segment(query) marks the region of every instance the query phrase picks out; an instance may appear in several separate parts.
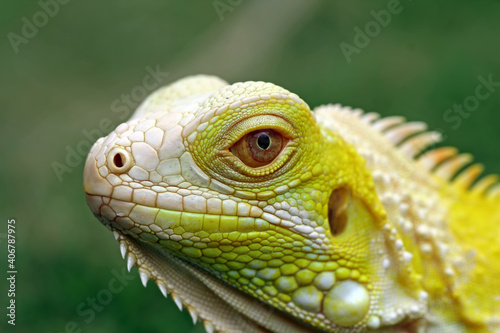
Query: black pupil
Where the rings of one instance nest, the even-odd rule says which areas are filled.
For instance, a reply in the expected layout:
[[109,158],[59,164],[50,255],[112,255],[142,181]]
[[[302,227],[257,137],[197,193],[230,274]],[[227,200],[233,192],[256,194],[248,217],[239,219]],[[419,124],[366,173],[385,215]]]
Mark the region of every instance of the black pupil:
[[257,145],[262,149],[265,150],[269,148],[270,146],[271,140],[268,134],[264,133],[261,133],[258,137],[257,141]]
[[123,162],[121,154],[116,154],[113,159],[113,161],[116,167],[120,168],[123,167],[124,163]]

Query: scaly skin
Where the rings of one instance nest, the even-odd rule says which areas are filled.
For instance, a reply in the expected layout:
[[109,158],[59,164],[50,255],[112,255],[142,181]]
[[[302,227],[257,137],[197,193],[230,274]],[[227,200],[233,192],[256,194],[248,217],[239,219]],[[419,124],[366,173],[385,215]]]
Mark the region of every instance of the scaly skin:
[[436,133],[426,132],[422,123],[404,123],[400,117],[377,119],[378,115],[333,105],[319,107],[313,112],[298,96],[270,83],[250,82],[229,85],[216,77],[196,76],[185,78],[155,92],[140,106],[131,119],[94,145],[85,164],[84,186],[89,206],[97,217],[115,233],[124,256],[128,252],[128,266],[137,265],[144,285],[150,277],[155,280],[164,295],[171,294],[179,307],[186,306],[196,322],[199,317],[209,331],[240,332],[365,332],[496,332],[499,328],[500,302],[500,247],[496,239],[500,233],[500,199],[494,177],[487,177],[469,189],[482,168],[474,165],[449,182],[469,159],[450,148],[432,150],[415,159],[420,152],[439,138]]

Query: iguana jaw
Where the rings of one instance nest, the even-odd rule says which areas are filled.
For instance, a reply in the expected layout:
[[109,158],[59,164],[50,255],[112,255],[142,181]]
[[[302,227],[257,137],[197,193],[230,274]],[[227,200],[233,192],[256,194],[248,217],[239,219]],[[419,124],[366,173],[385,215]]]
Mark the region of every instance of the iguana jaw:
[[109,229],[113,232],[115,239],[119,241],[122,257],[127,259],[127,267],[130,272],[133,266],[137,266],[142,282],[145,288],[149,279],[153,279],[164,296],[171,295],[174,301],[181,311],[185,306],[196,324],[199,318],[203,323],[207,332],[266,332],[270,331],[297,332],[311,332],[312,328],[305,326],[276,310],[244,294],[236,289],[213,277],[191,263],[158,246],[154,246],[149,240],[142,239],[135,233],[130,231],[116,220],[121,217],[113,213],[109,205],[114,199],[104,196],[86,193],[86,198],[89,206],[97,218]]

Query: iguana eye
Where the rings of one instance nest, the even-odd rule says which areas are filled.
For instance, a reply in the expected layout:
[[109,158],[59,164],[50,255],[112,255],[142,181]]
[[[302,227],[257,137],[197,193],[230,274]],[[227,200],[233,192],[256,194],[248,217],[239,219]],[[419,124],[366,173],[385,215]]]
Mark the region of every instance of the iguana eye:
[[230,148],[230,151],[246,165],[252,167],[257,167],[264,166],[272,162],[280,153],[286,144],[286,139],[277,131],[270,129],[266,129],[262,130],[259,130],[249,133],[244,136]]

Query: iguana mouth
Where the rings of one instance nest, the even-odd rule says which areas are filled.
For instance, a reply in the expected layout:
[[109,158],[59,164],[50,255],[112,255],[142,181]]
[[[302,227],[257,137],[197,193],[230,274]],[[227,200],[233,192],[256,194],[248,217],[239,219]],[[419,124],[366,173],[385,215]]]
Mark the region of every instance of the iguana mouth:
[[197,236],[199,240],[209,242],[212,234],[236,232],[245,233],[256,231],[264,231],[277,228],[265,220],[258,218],[196,213],[164,209],[116,199],[105,196],[86,193],[86,197],[88,205],[97,217],[104,217],[107,224],[128,234],[136,235],[150,242],[157,242],[161,239],[179,241],[189,233]]

